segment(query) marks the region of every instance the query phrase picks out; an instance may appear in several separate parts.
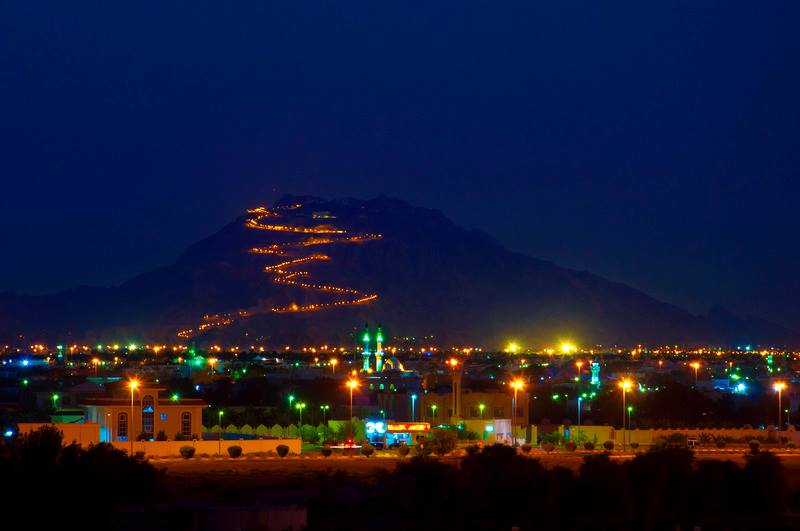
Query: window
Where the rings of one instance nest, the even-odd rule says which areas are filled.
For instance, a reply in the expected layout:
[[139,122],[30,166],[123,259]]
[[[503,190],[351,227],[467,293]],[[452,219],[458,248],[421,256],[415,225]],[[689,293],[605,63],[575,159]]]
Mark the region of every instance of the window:
[[152,395],[146,395],[142,401],[142,431],[143,433],[152,435],[154,431],[154,401]]
[[128,417],[127,413],[118,413],[117,431],[118,439],[122,440],[122,438],[127,438],[128,434]]
[[523,417],[524,415],[524,407],[522,406],[517,406],[516,409],[516,416],[519,417]]
[[190,412],[183,412],[181,415],[181,434],[185,437],[189,438],[192,434],[192,420]]
[[504,409],[495,407],[494,410],[494,417],[497,418],[503,418],[504,416]]

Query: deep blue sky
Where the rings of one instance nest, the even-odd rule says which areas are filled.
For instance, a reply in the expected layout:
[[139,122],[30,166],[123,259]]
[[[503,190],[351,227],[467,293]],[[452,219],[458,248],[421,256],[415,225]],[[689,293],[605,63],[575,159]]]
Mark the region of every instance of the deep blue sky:
[[799,2],[702,2],[694,0],[668,3],[528,2],[422,2],[410,7],[380,2],[257,2],[232,8],[218,2],[191,2],[179,8],[156,3],[5,2],[0,9],[0,249],[0,290],[40,293],[81,284],[111,284],[173,260],[186,245],[218,229],[247,207],[271,201],[283,193],[370,197],[383,193],[440,209],[461,224],[486,230],[513,249],[631,284],[665,300],[701,313],[714,303],[800,327],[799,221],[800,133]]

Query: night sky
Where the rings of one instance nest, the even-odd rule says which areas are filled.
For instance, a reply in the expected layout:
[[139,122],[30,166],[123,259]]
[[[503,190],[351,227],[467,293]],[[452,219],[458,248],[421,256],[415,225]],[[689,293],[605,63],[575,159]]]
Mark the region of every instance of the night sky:
[[387,3],[379,2],[256,2],[233,9],[221,2],[190,2],[176,8],[162,3],[61,2],[4,2],[0,10],[0,246],[0,289],[39,294],[80,284],[108,285],[174,260],[185,246],[219,229],[246,208],[270,202],[285,193],[371,198],[382,193],[441,210],[460,224],[485,230],[513,249],[632,285],[662,299],[701,313],[717,303],[741,313],[757,314],[800,329],[798,211],[800,164],[800,2],[630,2],[547,2],[547,6],[490,2]]

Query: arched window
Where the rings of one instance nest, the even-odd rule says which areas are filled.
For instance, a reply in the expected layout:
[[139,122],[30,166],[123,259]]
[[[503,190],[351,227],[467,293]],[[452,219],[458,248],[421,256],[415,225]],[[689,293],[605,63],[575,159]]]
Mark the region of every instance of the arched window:
[[123,438],[127,438],[128,434],[128,417],[127,413],[118,413],[117,428],[117,435],[119,439]]
[[192,433],[192,416],[190,412],[183,412],[181,415],[181,434],[187,438],[191,437]]
[[142,400],[142,432],[151,435],[154,433],[154,400],[151,395],[147,395]]

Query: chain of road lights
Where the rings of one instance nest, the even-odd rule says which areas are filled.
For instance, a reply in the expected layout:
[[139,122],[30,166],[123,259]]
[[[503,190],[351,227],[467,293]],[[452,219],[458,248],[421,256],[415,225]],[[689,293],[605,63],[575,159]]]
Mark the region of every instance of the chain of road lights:
[[[313,236],[303,241],[268,245],[249,249],[249,253],[282,256],[287,256],[291,251],[312,246],[345,243],[361,243],[381,239],[381,234],[367,233],[344,236],[348,231],[321,224],[314,227],[299,227],[285,224],[265,223],[266,219],[280,218],[279,209],[294,210],[303,206],[296,204],[271,210],[263,206],[246,211],[252,216],[245,220],[244,227],[256,230],[322,235],[326,236]],[[297,280],[301,277],[306,278],[310,275],[308,271],[288,271],[287,268],[311,262],[331,260],[329,256],[321,253],[316,253],[309,255],[284,261],[264,268],[264,272],[274,274],[272,279],[275,284],[293,286],[305,289],[349,296],[345,299],[324,303],[316,303],[301,305],[295,303],[285,306],[268,308],[271,313],[291,313],[317,311],[331,308],[363,304],[376,300],[379,295],[366,293],[355,289],[324,284],[319,284]],[[230,325],[238,319],[249,317],[257,311],[240,310],[236,312],[205,315],[202,322],[197,327],[179,331],[177,336],[185,339],[214,328],[222,328]]]

